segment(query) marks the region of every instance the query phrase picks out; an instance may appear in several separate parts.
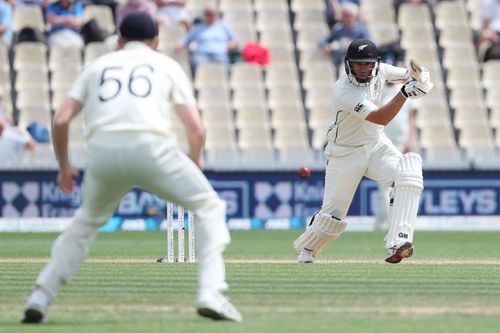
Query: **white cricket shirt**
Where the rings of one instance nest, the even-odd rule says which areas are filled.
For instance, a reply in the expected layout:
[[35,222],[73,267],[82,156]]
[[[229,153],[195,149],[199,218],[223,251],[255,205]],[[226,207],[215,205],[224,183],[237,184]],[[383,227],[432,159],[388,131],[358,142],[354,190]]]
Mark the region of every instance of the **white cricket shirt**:
[[334,120],[327,136],[329,142],[339,146],[352,147],[357,147],[376,142],[383,131],[384,126],[373,123],[364,119],[372,112],[380,107],[381,103],[381,93],[386,81],[393,82],[404,82],[407,69],[381,63],[379,71],[373,82],[367,87],[358,87],[351,83],[345,72],[336,82],[333,89],[333,94]]
[[196,105],[190,81],[179,64],[172,59],[151,49],[142,42],[128,42],[123,49],[102,56],[85,68],[77,78],[69,92],[68,96],[80,102],[84,107],[84,117],[85,129],[87,140],[94,132],[105,131],[141,131],[160,134],[171,138],[175,137],[170,130],[172,107],[177,104],[186,105]]

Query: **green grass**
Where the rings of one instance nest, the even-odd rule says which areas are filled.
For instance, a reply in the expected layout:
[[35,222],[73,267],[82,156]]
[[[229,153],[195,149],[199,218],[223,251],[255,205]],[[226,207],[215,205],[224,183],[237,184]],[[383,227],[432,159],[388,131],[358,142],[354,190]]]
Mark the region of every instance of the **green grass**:
[[[245,317],[242,324],[214,322],[196,317],[193,307],[196,287],[196,264],[166,265],[153,262],[165,251],[165,234],[160,232],[100,234],[91,253],[91,259],[131,259],[130,264],[123,261],[114,263],[91,260],[83,265],[73,282],[65,287],[50,310],[49,324],[38,327],[18,325],[25,300],[38,273],[44,264],[30,259],[47,257],[56,234],[0,234],[0,332],[253,332],[444,332],[497,332],[500,325],[500,233],[460,232],[417,232],[415,256],[402,265],[389,265],[381,262],[385,253],[382,233],[346,233],[338,240],[330,244],[319,259],[329,263],[309,265],[300,265],[290,262],[297,256],[290,244],[299,233],[290,231],[232,231],[233,242],[226,252],[228,281],[230,285],[229,296]],[[259,260],[277,260],[277,263],[255,263]],[[20,258],[12,263],[5,258]]]

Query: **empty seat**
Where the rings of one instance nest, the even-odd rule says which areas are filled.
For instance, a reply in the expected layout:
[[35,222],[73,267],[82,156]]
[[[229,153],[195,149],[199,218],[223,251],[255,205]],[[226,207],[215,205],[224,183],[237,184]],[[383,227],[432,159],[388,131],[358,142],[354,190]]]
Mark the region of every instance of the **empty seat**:
[[464,25],[468,23],[467,17],[467,13],[465,7],[464,2],[460,0],[455,0],[451,1],[441,1],[436,4],[435,12],[436,16],[435,24],[441,31],[445,26],[450,25],[462,24]]
[[18,91],[26,89],[38,88],[47,91],[49,90],[49,85],[47,72],[43,69],[32,67],[31,68],[23,69],[17,71],[16,76],[15,88],[17,92]]
[[333,107],[333,101],[332,96],[333,92],[332,88],[328,86],[318,87],[308,90],[306,96],[306,106],[311,109],[316,108],[321,106],[324,107]]
[[298,12],[312,10],[318,10],[325,11],[325,1],[321,0],[292,0],[291,3],[291,8],[294,12]]
[[399,26],[393,21],[385,23],[374,24],[370,22],[369,26],[368,26],[372,36],[377,45],[381,45],[399,41],[400,38],[399,33]]
[[431,14],[428,6],[424,4],[419,4],[403,3],[399,8],[398,18],[398,22],[399,26],[403,28],[407,26],[414,25],[420,25],[428,23],[431,23]]
[[207,130],[206,143],[205,147],[208,149],[216,148],[231,147],[236,147],[236,137],[234,128],[228,127],[214,127]]
[[270,109],[287,108],[298,108],[302,106],[302,102],[299,89],[291,86],[285,86],[281,87],[276,87],[269,90],[268,101],[268,105]]
[[236,114],[235,123],[238,129],[245,127],[263,127],[270,128],[269,113],[267,109],[264,105],[256,106],[244,107],[236,110]]
[[250,0],[220,0],[219,3],[219,8],[222,12],[226,12],[232,10],[243,10],[251,12],[253,9],[252,1]]
[[311,64],[308,68],[304,70],[303,81],[303,87],[307,90],[324,87],[333,87],[336,80],[336,76],[331,67],[326,67],[321,63],[316,64]]
[[65,69],[69,67],[79,71],[82,66],[82,54],[80,48],[57,46],[59,45],[55,45],[50,47],[49,52],[49,70],[53,71],[57,69],[63,68]]
[[164,24],[159,27],[159,50],[167,54],[173,53],[173,51],[182,36],[183,36],[184,32],[180,25],[168,25]]
[[274,129],[287,128],[291,127],[296,128],[294,127],[306,128],[305,113],[302,106],[291,106],[289,107],[278,107],[273,109],[271,113],[271,124]]
[[115,31],[115,26],[112,12],[110,7],[105,5],[93,5],[87,4],[84,8],[84,21],[88,21],[91,19],[95,19],[100,29],[105,31],[108,34],[113,34]]
[[312,25],[320,25],[324,26],[324,29],[327,30],[325,19],[325,14],[324,10],[318,9],[312,9],[310,10],[297,12],[294,18],[293,26],[295,30],[300,31],[307,28]]
[[443,60],[443,64],[447,69],[458,66],[471,66],[477,67],[477,55],[475,50],[472,44],[456,44],[447,46],[444,50]]
[[266,98],[265,93],[263,87],[253,86],[255,87],[247,87],[240,89],[234,90],[232,104],[236,109],[247,108],[245,107],[255,106],[257,107],[265,105]]
[[219,86],[223,84],[227,84],[227,72],[225,64],[211,63],[205,63],[197,66],[195,81],[195,87],[198,89],[209,86]]
[[266,127],[243,127],[239,129],[238,142],[239,147],[243,149],[258,148],[273,149],[271,132],[270,128]]
[[318,47],[319,40],[328,35],[328,30],[326,24],[312,24],[307,27],[303,27],[302,29],[298,31],[297,36],[297,49],[302,50],[317,49]]
[[17,5],[13,13],[12,27],[13,31],[18,31],[26,27],[30,27],[42,32],[46,31],[45,30],[45,24],[42,10],[41,6],[37,5]]
[[288,7],[287,0],[254,0],[254,6],[256,11],[258,12],[260,11],[274,9],[284,11],[288,11]]
[[334,66],[330,57],[318,48],[317,49],[303,50],[300,53],[299,62],[299,66],[302,71],[312,63],[321,63],[329,67],[333,68]]
[[236,63],[231,66],[231,71],[230,84],[233,89],[237,88],[252,87],[256,85],[260,86],[263,85],[263,74],[261,66],[240,62],[240,63]]
[[266,70],[265,84],[268,88],[281,85],[294,86],[298,85],[298,75],[297,70],[294,63],[290,64],[271,64]]
[[35,42],[25,42],[17,44],[13,46],[14,54],[14,59],[13,66],[16,71],[25,68],[33,67],[47,70],[47,47],[43,43]]
[[290,47],[293,45],[292,36],[289,26],[283,25],[285,26],[279,26],[267,29],[261,31],[259,39],[260,43],[266,46],[275,46]]
[[472,43],[472,33],[469,26],[464,24],[456,24],[454,25],[447,26],[439,33],[439,42],[440,46],[444,47],[452,46],[461,43],[468,44]]
[[84,53],[84,66],[86,66],[96,59],[97,58],[111,51],[110,46],[103,42],[91,42],[85,46]]
[[309,148],[309,145],[307,129],[304,125],[297,124],[294,126],[280,127],[275,130],[274,141],[274,146],[279,149],[284,149],[288,147],[298,147]]
[[491,129],[489,126],[480,125],[474,126],[466,127],[460,130],[459,137],[459,145],[469,151],[469,152],[473,152],[477,147],[493,147],[494,145],[493,137]]

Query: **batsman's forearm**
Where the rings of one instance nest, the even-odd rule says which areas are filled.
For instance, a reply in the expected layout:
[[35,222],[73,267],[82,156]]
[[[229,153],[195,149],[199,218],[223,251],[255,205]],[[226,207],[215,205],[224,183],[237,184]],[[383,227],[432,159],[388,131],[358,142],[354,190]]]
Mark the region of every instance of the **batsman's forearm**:
[[69,123],[61,122],[57,122],[57,118],[54,121],[52,133],[53,139],[54,150],[59,164],[60,169],[64,169],[70,165],[69,159],[68,148],[68,143]]
[[403,93],[398,93],[393,99],[386,104],[375,111],[371,112],[365,119],[371,122],[381,125],[387,125],[397,114],[406,101],[406,98],[401,94]]
[[200,129],[199,131],[195,132],[191,132],[188,134],[189,152],[189,157],[196,163],[199,161],[202,155],[204,146],[205,144],[206,134],[204,129]]

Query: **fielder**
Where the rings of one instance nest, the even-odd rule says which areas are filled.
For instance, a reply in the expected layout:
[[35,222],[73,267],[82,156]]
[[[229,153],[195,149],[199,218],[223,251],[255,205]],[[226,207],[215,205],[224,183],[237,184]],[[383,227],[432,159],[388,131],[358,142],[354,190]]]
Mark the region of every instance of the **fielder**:
[[[357,187],[363,175],[388,187],[393,186],[389,216],[389,226],[385,241],[387,250],[386,263],[397,263],[413,254],[413,234],[420,196],[423,186],[421,157],[414,153],[402,154],[383,133],[384,128],[396,115],[404,104],[407,98],[420,98],[430,92],[433,86],[428,71],[412,61],[410,70],[381,63],[377,48],[374,43],[366,39],[357,39],[349,45],[345,61],[345,72],[334,85],[333,98],[335,118],[327,134],[328,143],[325,149],[326,165],[324,197],[321,209],[311,220],[309,226],[302,235],[295,240],[294,247],[299,252],[298,263],[312,263],[328,242],[337,239],[343,232],[347,225],[345,218]],[[385,105],[378,107],[385,82],[397,82],[404,83],[400,91]]]
[[[197,215],[196,236],[199,243],[198,253],[199,263],[197,305],[198,315],[218,320],[242,321],[241,313],[221,294],[227,289],[222,252],[231,239],[225,223],[225,204],[218,196],[201,171],[205,131],[200,119],[189,80],[178,63],[154,50],[158,45],[158,28],[149,14],[136,12],[127,16],[120,26],[119,50],[103,56],[84,69],[71,88],[66,99],[54,117],[53,126],[54,145],[59,164],[58,183],[63,192],[69,193],[75,188],[73,177],[77,175],[68,158],[68,127],[72,119],[84,108],[87,148],[83,201],[75,215],[71,226],[60,235],[53,245],[49,264],[43,269],[27,302],[22,323],[40,323],[46,321],[48,307],[54,300],[62,285],[70,281],[87,255],[99,227],[104,224],[113,213],[124,195],[133,187],[140,187],[152,192],[164,199],[179,204]],[[179,149],[169,128],[171,113],[175,109],[186,128],[190,148],[189,158]]]

